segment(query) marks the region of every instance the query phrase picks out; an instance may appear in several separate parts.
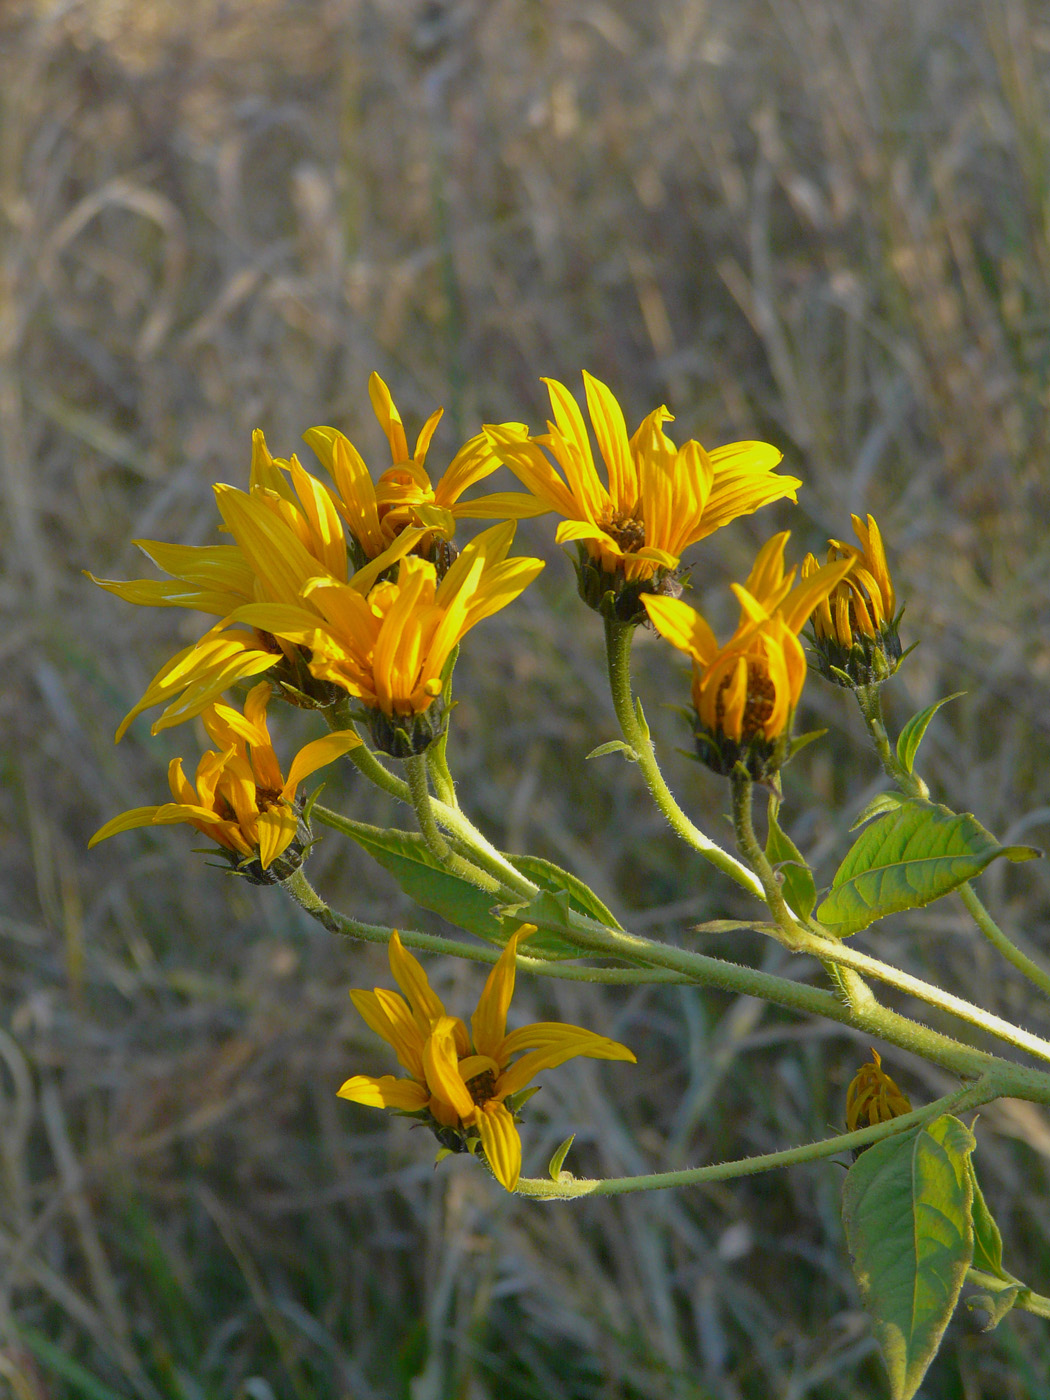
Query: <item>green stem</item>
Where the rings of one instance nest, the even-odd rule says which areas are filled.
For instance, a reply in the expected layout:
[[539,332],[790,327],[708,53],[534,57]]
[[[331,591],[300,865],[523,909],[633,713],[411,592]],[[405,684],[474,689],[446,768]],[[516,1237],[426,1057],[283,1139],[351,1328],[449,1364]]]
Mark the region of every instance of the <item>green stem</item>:
[[1050,995],[1050,972],[1016,947],[988,912],[970,884],[966,882],[958,888],[957,893],[979,929],[1003,957],[1045,993]]
[[606,619],[605,624],[608,676],[615,713],[625,740],[644,777],[654,802],[674,831],[702,856],[752,894],[763,898],[762,887],[756,876],[730,854],[708,838],[682,811],[662,776],[647,727],[632,692],[630,673],[630,653],[634,628],[630,625]]
[[421,831],[432,854],[443,862],[447,862],[452,853],[451,848],[440,831],[435,820],[431,805],[426,759],[424,754],[414,754],[403,760],[412,802]]
[[977,1084],[954,1092],[920,1109],[883,1123],[802,1146],[734,1161],[676,1171],[607,1179],[569,1179],[557,1182],[546,1179],[520,1179],[516,1188],[517,1194],[544,1199],[570,1199],[586,1196],[625,1194],[638,1191],[697,1185],[708,1182],[730,1180],[824,1158],[871,1144],[886,1137],[898,1134],[947,1113],[968,1111],[990,1101],[1001,1094],[991,1073]]

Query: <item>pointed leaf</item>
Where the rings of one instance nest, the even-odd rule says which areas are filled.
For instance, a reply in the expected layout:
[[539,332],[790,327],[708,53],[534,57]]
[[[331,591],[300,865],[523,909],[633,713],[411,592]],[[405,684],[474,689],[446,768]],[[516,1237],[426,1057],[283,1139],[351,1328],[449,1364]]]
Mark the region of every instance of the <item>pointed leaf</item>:
[[913,772],[913,764],[919,745],[932,718],[942,706],[963,695],[966,692],[956,692],[935,702],[910,718],[901,731],[897,741],[896,750],[898,759],[908,773]]
[[968,1165],[973,1195],[972,1208],[972,1218],[974,1234],[974,1254],[972,1267],[1011,1282],[1011,1276],[1003,1270],[1002,1259],[1003,1244],[999,1229],[989,1210],[978,1182],[971,1158]]
[[864,807],[850,827],[850,831],[856,830],[875,817],[899,808],[906,799],[898,792],[894,791],[886,791],[878,794]]
[[600,899],[581,879],[550,861],[531,855],[515,855],[508,858],[517,870],[538,885],[551,891],[563,890],[567,893],[571,907],[609,928],[622,930],[622,926]]
[[779,825],[775,808],[775,799],[771,798],[768,811],[766,855],[782,880],[783,894],[789,905],[804,920],[808,919],[816,902],[816,886],[812,871],[794,843]]
[[616,752],[621,752],[631,761],[636,761],[634,752],[630,745],[622,740],[611,740],[596,747],[585,756],[585,760],[590,760]]
[[1003,846],[970,814],[956,814],[943,806],[909,799],[866,826],[840,866],[829,893],[817,910],[817,916],[837,937],[847,937],[888,914],[926,905],[973,878],[998,856],[1019,862],[1040,854],[1033,847]]
[[970,1130],[956,1118],[946,1114],[921,1128],[882,1140],[865,1151],[848,1172],[844,1188],[843,1219],[854,1272],[886,1360],[893,1400],[912,1400],[937,1350],[961,1291],[974,1251],[971,1219],[972,1181],[966,1162],[976,1143]]
[[563,1141],[552,1156],[548,1168],[550,1179],[555,1182],[559,1181],[564,1161],[574,1141],[575,1133]]

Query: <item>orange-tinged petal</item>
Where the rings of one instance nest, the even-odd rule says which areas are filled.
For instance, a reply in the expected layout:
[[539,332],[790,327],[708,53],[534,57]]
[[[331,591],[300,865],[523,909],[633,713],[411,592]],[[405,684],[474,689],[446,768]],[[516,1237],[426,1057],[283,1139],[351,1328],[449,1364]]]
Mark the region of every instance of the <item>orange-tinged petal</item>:
[[154,824],[155,816],[159,808],[155,805],[131,809],[112,819],[96,831],[88,841],[89,849],[106,839],[121,832],[148,825]]
[[476,1125],[487,1162],[497,1181],[508,1191],[512,1192],[516,1189],[521,1169],[521,1140],[511,1114],[504,1104],[492,1102],[483,1106],[477,1113]]
[[298,816],[290,805],[283,803],[259,813],[257,825],[258,846],[260,861],[263,870],[268,870],[273,861],[284,852],[296,837],[298,826]]
[[345,1081],[337,1092],[337,1096],[368,1106],[398,1109],[409,1112],[418,1112],[426,1109],[429,1098],[426,1088],[413,1080],[400,1079],[390,1075],[378,1077],[356,1075]]
[[718,651],[718,643],[707,621],[688,604],[681,600],[642,594],[642,601],[657,631],[677,648],[690,656],[701,665],[710,665]]
[[[500,1076],[496,1091],[501,1099],[520,1091],[538,1074],[576,1057],[636,1062],[636,1057],[627,1047],[610,1039],[571,1025],[563,1025],[557,1035],[553,1026],[547,1031],[540,1047],[522,1056]],[[507,1042],[517,1045],[509,1036]],[[528,1038],[522,1034],[522,1042]]]
[[434,1024],[423,1048],[423,1064],[426,1081],[433,1097],[453,1110],[463,1122],[471,1121],[476,1111],[476,1105],[459,1072],[454,1018],[442,1015]]
[[500,957],[490,972],[471,1021],[473,1041],[477,1053],[497,1059],[501,1058],[501,1048],[506,1032],[506,1017],[515,986],[517,948],[524,931],[534,931],[534,926],[526,925],[509,939]]
[[434,1022],[445,1016],[445,1008],[431,987],[426,973],[419,961],[403,945],[398,933],[395,929],[391,936],[388,953],[391,971],[398,985],[404,993],[416,1024],[422,1036],[428,1035]]

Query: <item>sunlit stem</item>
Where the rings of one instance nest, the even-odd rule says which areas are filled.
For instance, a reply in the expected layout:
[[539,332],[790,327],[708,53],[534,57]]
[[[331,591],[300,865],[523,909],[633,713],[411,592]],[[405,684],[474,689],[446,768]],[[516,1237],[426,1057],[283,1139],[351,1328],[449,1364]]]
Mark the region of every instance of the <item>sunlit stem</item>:
[[443,670],[443,687],[440,701],[445,717],[444,724],[439,734],[426,749],[427,766],[436,795],[451,808],[458,809],[455,787],[447,761],[447,746],[449,734],[449,714],[452,704],[452,679],[459,652],[458,643],[449,655]]
[[[753,823],[753,781],[743,764],[738,763],[730,776],[733,821],[739,850],[758,877],[764,890],[766,901],[788,947],[797,950],[811,937],[800,924],[787,904],[773,868],[755,834]],[[874,1002],[873,994],[856,971],[822,959],[826,972],[841,995],[851,1007]]]
[[751,893],[762,899],[762,886],[753,873],[696,827],[681,809],[662,776],[649,735],[632,692],[630,673],[630,655],[634,626],[606,619],[605,627],[608,673],[615,713],[625,740],[642,773],[654,802],[674,831],[701,855]]
[[[885,771],[901,792],[914,799],[929,802],[929,789],[923,780],[903,767],[890,743],[883,718],[879,686],[857,688],[857,701]],[[1050,971],[1020,950],[1000,927],[984,906],[970,884],[966,882],[956,891],[980,931],[1003,957],[1043,992],[1050,996]]]
[[734,1161],[676,1171],[610,1179],[574,1179],[566,1172],[564,1180],[520,1179],[516,1188],[517,1194],[538,1198],[567,1200],[584,1196],[613,1195],[736,1179],[824,1158],[866,1146],[932,1120],[946,1113],[966,1112],[992,1100],[1002,1093],[991,1073],[974,1085],[957,1091],[917,1110],[889,1121],[802,1146]]
[[494,894],[502,894],[503,887],[501,881],[455,852],[436,823],[429,786],[425,754],[414,754],[404,760],[411,799],[421,831],[428,848],[447,870]]

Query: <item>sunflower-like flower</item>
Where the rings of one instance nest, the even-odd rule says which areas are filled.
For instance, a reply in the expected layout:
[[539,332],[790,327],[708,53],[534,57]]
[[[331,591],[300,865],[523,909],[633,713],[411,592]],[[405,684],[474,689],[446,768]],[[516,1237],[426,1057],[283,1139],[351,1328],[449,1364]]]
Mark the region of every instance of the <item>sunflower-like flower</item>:
[[[854,513],[851,518],[861,548],[836,540],[829,541],[828,560],[849,559],[852,563],[851,571],[813,613],[813,627],[818,669],[830,681],[853,688],[882,683],[896,671],[902,658],[895,593],[888,569],[881,534],[874,518],[869,513],[866,523]],[[804,578],[818,569],[816,558],[809,554],[801,567]]]
[[257,884],[269,884],[288,877],[302,862],[310,834],[295,794],[305,778],[362,742],[354,731],[336,731],[306,745],[293,760],[286,779],[283,775],[271,741],[265,713],[272,689],[266,680],[253,687],[246,698],[243,715],[227,704],[211,704],[202,713],[202,722],[218,750],[205,753],[197,767],[195,787],[185,776],[181,758],[173,759],[169,767],[170,803],[131,809],[105,824],[90,840],[89,847],[120,832],[148,825],[188,823],[220,845],[233,867]]
[[[585,421],[574,396],[558,380],[546,379],[554,417],[547,434],[529,438],[495,425],[485,428],[502,461],[517,475],[532,495],[502,498],[507,516],[554,512],[564,517],[555,534],[558,544],[576,540],[579,554],[577,570],[581,597],[608,618],[631,624],[645,620],[641,595],[680,593],[676,574],[683,551],[731,521],[785,496],[795,501],[800,480],[773,472],[783,455],[770,444],[752,441],[729,444],[709,453],[694,439],[677,448],[662,429],[673,417],[664,406],[652,411],[629,438],[623,412],[609,388],[585,372],[583,376],[590,419],[606,470],[607,486],[597,470]],[[551,453],[562,475],[552,466],[543,449]]]
[[423,751],[443,728],[445,715],[436,701],[443,690],[443,673],[452,650],[471,627],[513,601],[544,567],[539,559],[506,557],[516,528],[512,521],[489,528],[466,546],[440,581],[434,564],[411,554],[401,558],[396,581],[381,581],[365,593],[359,586],[360,572],[347,586],[321,576],[304,584],[302,606],[254,604],[238,610],[232,617],[309,649],[309,668],[315,677],[356,698],[378,749],[400,759]]
[[788,531],[775,536],[761,549],[745,585],[731,585],[741,605],[740,623],[729,642],[720,647],[707,621],[683,600],[646,596],[642,600],[657,631],[693,660],[692,697],[697,723],[695,735],[700,759],[716,772],[727,776],[740,761],[755,781],[771,781],[790,753],[792,720],[805,682],[806,660],[797,635],[814,609],[849,571],[851,562],[843,559],[826,565],[795,585],[795,570],[785,573],[783,557]]
[[848,1087],[846,1101],[846,1118],[849,1131],[889,1121],[912,1111],[910,1100],[882,1068],[879,1053],[871,1049],[872,1061],[863,1065]]
[[417,1115],[429,1123],[446,1149],[481,1151],[495,1178],[509,1191],[515,1191],[521,1168],[521,1143],[516,1123],[515,1100],[536,1075],[577,1056],[635,1062],[636,1056],[622,1044],[575,1026],[559,1023],[535,1023],[507,1033],[506,1019],[515,984],[515,958],[519,944],[535,927],[524,924],[512,937],[490,973],[468,1029],[462,1020],[447,1014],[417,959],[404,948],[395,930],[389,944],[390,968],[403,996],[383,988],[350,991],[355,1007],[371,1029],[391,1045],[409,1077],[355,1075],[340,1086],[339,1096],[358,1103]]
[[[339,509],[349,528],[359,566],[384,554],[404,531],[409,531],[412,551],[433,561],[442,575],[456,555],[452,542],[458,518],[506,519],[502,494],[463,502],[460,498],[469,487],[492,473],[500,463],[485,433],[474,436],[456,453],[439,481],[433,483],[425,467],[427,452],[444,411],[439,408],[425,422],[410,455],[403,422],[384,380],[374,371],[369,380],[369,393],[374,413],[389,443],[392,463],[375,481],[360,454],[344,434],[330,427],[314,427],[303,435],[336,483]],[[511,438],[527,436],[525,426],[507,423],[501,427]]]

